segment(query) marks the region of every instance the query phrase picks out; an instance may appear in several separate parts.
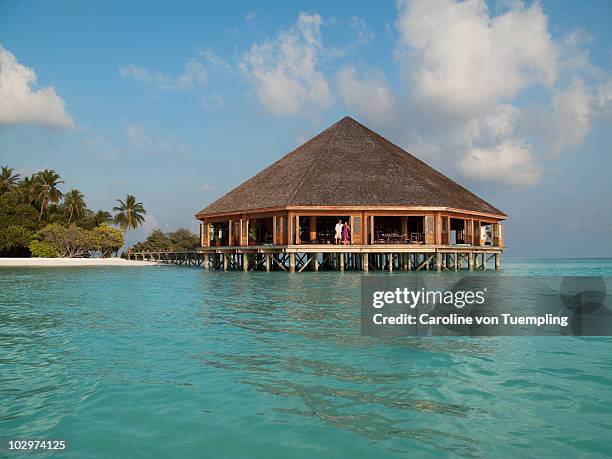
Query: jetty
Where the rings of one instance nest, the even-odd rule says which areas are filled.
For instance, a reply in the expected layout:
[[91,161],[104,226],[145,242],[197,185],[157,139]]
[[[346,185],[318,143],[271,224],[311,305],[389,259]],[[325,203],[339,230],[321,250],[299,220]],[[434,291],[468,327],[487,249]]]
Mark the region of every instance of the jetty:
[[[503,224],[506,214],[401,148],[349,117],[345,117],[197,213],[196,217],[200,222],[200,249],[189,253],[157,254],[158,261],[221,270],[250,270],[300,272],[306,270],[378,270],[395,271],[499,269],[504,246]],[[127,258],[154,260],[156,255],[149,253],[130,253]],[[338,223],[347,225],[339,242],[336,229]]]

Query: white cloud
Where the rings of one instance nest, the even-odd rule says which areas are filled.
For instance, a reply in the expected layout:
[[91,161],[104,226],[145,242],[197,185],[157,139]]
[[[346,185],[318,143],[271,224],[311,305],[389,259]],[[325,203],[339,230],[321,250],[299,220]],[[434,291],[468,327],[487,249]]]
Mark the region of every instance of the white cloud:
[[538,1],[526,8],[521,2],[514,2],[505,13],[494,17],[490,15],[484,0],[470,0],[459,2],[452,0],[402,0],[399,4],[399,15],[396,25],[400,33],[398,54],[403,62],[405,71],[412,85],[415,98],[434,105],[441,110],[462,117],[476,116],[483,110],[491,109],[498,101],[512,99],[523,89],[539,83],[549,86],[555,83],[557,72],[557,51],[550,38],[547,28],[547,19]]
[[464,176],[474,179],[516,186],[522,186],[531,185],[536,182],[539,176],[539,169],[534,160],[530,146],[513,140],[506,140],[490,148],[475,148],[460,161],[460,169]]
[[554,154],[559,154],[562,150],[574,148],[584,140],[591,130],[593,122],[600,117],[609,114],[612,104],[612,80],[600,84],[594,87],[589,87],[581,78],[575,78],[568,87],[554,93],[548,110],[544,112],[543,121],[543,128],[545,140]]
[[34,70],[19,63],[13,54],[0,45],[0,124],[37,124],[45,126],[66,128],[74,126],[74,122],[65,110],[65,101],[57,95],[54,88],[50,86],[36,89],[37,77]]
[[386,124],[391,120],[394,114],[394,96],[389,88],[386,80],[381,72],[376,70],[368,70],[361,75],[357,75],[357,71],[351,67],[345,66],[337,73],[337,81],[339,93],[346,106],[357,113],[368,121],[376,125]]
[[123,122],[123,130],[131,147],[139,150],[145,153],[151,154],[179,156],[186,158],[189,156],[186,146],[173,135],[169,133],[158,132],[159,130],[152,131],[147,129],[144,125],[137,123]]
[[259,99],[270,112],[276,115],[293,115],[305,113],[311,114],[330,105],[331,101],[331,92],[325,78],[318,67],[318,58],[322,48],[320,33],[321,17],[315,14],[300,13],[296,24],[287,30],[279,32],[274,40],[253,44],[248,52],[244,55],[240,65],[245,74],[253,81]]
[[160,73],[153,73],[146,68],[130,64],[124,67],[120,67],[120,75],[125,78],[131,78],[146,84],[151,85],[160,90],[187,90],[192,89],[197,86],[206,86],[208,82],[208,73],[206,67],[199,61],[194,58],[185,63],[184,73],[174,77]]
[[212,185],[208,184],[202,184],[200,187],[200,192],[204,193],[208,193],[214,191],[214,187]]
[[357,37],[357,43],[362,44],[370,42],[374,37],[374,33],[371,27],[367,23],[364,19],[357,16],[352,16],[349,21],[348,24],[350,28],[356,31]]

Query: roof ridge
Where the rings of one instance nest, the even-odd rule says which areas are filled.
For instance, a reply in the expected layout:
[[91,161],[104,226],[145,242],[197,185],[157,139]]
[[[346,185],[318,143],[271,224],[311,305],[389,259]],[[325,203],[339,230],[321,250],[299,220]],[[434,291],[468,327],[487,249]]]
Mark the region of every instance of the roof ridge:
[[325,143],[317,152],[317,157],[313,160],[308,169],[304,174],[301,181],[299,183],[295,188],[294,192],[291,196],[289,200],[290,204],[294,202],[295,197],[307,178],[310,174],[316,164],[320,161],[321,157],[320,153],[324,150],[328,148],[329,144],[338,131],[344,119],[342,119],[337,123],[335,128]]

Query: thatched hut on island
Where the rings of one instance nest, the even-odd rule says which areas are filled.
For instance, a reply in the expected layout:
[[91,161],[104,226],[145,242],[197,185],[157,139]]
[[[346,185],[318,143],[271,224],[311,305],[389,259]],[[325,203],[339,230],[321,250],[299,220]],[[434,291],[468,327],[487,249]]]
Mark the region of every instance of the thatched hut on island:
[[[502,224],[506,214],[396,145],[349,117],[345,117],[330,127],[201,210],[195,217],[201,221],[200,232],[202,251],[207,257],[205,267],[252,269],[285,269],[290,271],[324,267],[340,269],[435,269],[486,268],[488,259],[494,258],[496,269],[500,264],[500,254],[504,246]],[[340,221],[344,227],[338,242],[337,226]]]

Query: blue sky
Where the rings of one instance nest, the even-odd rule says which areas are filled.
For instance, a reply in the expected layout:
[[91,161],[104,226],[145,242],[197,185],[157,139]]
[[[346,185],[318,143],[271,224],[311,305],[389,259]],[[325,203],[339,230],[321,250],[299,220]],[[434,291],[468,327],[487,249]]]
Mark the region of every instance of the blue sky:
[[141,239],[150,228],[196,227],[193,215],[199,209],[345,115],[355,117],[507,212],[506,237],[510,256],[612,256],[611,152],[612,92],[612,2],[543,1],[538,3],[423,0],[392,2],[261,2],[255,3],[2,1],[0,12],[0,161],[26,175],[42,168],[58,169],[68,186],[83,190],[90,208],[111,209],[115,199],[133,193],[150,212],[146,226],[129,239]]

